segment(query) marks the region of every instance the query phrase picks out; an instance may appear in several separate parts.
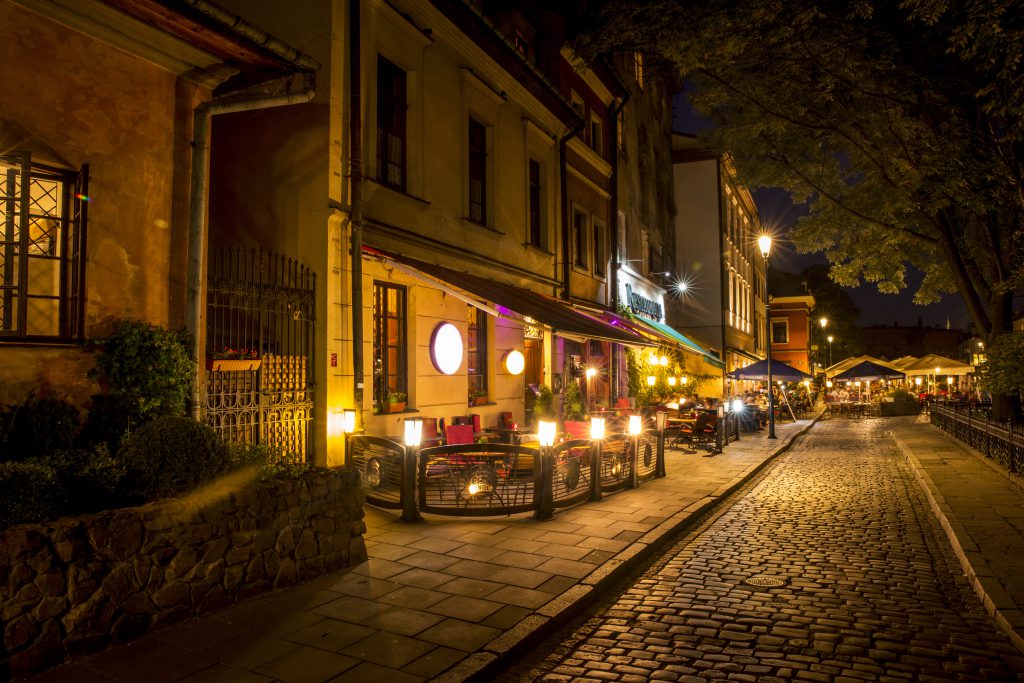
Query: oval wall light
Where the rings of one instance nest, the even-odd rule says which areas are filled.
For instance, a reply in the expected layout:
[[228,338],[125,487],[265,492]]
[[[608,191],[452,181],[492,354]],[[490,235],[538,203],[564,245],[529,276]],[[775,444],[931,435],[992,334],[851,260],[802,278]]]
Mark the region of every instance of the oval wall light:
[[431,361],[435,368],[440,372],[447,375],[451,375],[458,371],[462,363],[463,351],[463,341],[459,330],[451,323],[445,322],[437,325],[432,334],[430,346]]
[[513,349],[506,354],[503,361],[506,370],[509,374],[517,376],[521,374],[525,368],[525,359],[524,355],[521,351]]

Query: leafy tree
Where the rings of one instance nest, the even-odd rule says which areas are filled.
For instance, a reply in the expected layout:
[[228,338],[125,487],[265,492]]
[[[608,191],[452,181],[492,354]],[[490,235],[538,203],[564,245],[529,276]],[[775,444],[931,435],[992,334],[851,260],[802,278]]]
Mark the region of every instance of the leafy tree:
[[[1024,115],[1024,12],[1010,0],[906,0],[898,3],[874,0],[821,3],[799,0],[580,0],[578,49],[588,57],[614,50],[641,50],[674,64],[694,85],[692,105],[717,124],[704,138],[712,149],[731,152],[742,180],[749,186],[782,187],[810,208],[791,235],[800,250],[824,252],[831,264],[830,277],[841,285],[874,282],[881,292],[894,293],[905,287],[908,265],[926,274],[914,300],[925,305],[946,292],[959,291],[975,325],[989,343],[1011,327],[1013,295],[1024,283]],[[994,411],[1001,420],[1020,412],[1016,395],[994,396]]]

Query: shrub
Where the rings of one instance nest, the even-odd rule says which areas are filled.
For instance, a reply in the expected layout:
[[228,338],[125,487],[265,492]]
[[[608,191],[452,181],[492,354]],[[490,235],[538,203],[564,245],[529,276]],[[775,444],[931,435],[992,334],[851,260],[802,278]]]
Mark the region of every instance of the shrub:
[[98,380],[106,392],[123,400],[130,410],[132,421],[142,423],[160,416],[181,416],[186,414],[187,402],[190,396],[195,365],[190,355],[189,337],[183,333],[174,333],[160,327],[139,321],[122,320],[115,322],[112,336],[96,342],[100,347],[92,377]]
[[553,401],[553,394],[550,388],[546,385],[541,385],[538,392],[533,408],[535,418],[539,419],[544,418],[554,418]]
[[19,462],[0,463],[0,528],[6,528],[16,524],[44,522],[61,516],[65,512],[66,502],[63,492],[59,486],[54,471],[50,468],[37,463]]
[[127,503],[118,493],[119,485],[125,474],[124,466],[120,461],[111,455],[105,444],[99,444],[89,448],[69,449],[57,451],[35,461],[37,463],[53,470],[58,484],[67,497],[68,512],[74,514],[91,512],[118,507]]
[[173,496],[190,490],[216,477],[229,469],[232,463],[230,450],[210,427],[186,417],[167,416],[150,421],[131,434],[116,456],[126,470],[121,483],[120,491],[128,497],[145,500]]
[[582,420],[585,410],[581,393],[578,382],[574,380],[569,380],[566,386],[565,390],[563,410],[565,420],[576,421]]
[[0,460],[23,461],[48,454],[58,449],[71,447],[72,443],[79,426],[79,413],[76,407],[61,398],[33,393],[21,404],[9,409],[3,421],[4,429],[0,445]]
[[92,402],[87,414],[86,420],[76,441],[77,445],[84,448],[94,445],[104,445],[111,453],[116,453],[126,437],[138,424],[135,398],[122,394],[110,395],[98,394],[91,397]]
[[890,397],[892,397],[896,402],[905,401],[917,401],[916,397],[912,396],[908,390],[904,388],[897,388],[885,394]]
[[257,479],[265,480],[281,476],[293,476],[301,473],[309,469],[309,465],[301,460],[297,454],[285,452],[282,448],[274,446],[253,444],[230,444],[232,469],[243,467],[255,468]]

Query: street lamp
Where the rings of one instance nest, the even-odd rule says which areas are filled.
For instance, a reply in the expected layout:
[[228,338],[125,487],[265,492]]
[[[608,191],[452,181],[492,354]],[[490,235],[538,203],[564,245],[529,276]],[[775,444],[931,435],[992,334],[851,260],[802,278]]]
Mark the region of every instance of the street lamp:
[[765,268],[765,288],[767,339],[767,362],[768,381],[769,439],[776,439],[775,429],[771,350],[772,342],[770,310],[770,297],[768,293],[768,280],[769,256],[772,242],[772,238],[767,235],[763,235],[758,238],[758,245],[764,260]]
[[831,335],[827,335],[828,347],[828,354],[829,368],[832,364],[832,354],[831,350],[834,337]]

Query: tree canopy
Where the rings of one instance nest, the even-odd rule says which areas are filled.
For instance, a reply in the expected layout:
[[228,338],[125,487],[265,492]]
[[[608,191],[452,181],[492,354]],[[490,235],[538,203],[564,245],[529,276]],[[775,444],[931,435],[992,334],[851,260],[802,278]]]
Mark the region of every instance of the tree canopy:
[[904,289],[909,264],[926,274],[914,298],[919,304],[935,301],[942,292],[960,292],[977,329],[990,338],[1011,329],[1013,296],[1024,284],[1024,40],[1024,4],[1018,0],[902,0],[842,0],[827,3],[788,0],[582,0],[578,49],[589,56],[616,50],[638,50],[668,61],[694,86],[690,103],[717,125],[703,136],[710,149],[731,153],[742,181],[751,187],[782,187],[810,208],[790,235],[800,251],[826,253],[832,279],[848,287],[871,281],[884,293]]

